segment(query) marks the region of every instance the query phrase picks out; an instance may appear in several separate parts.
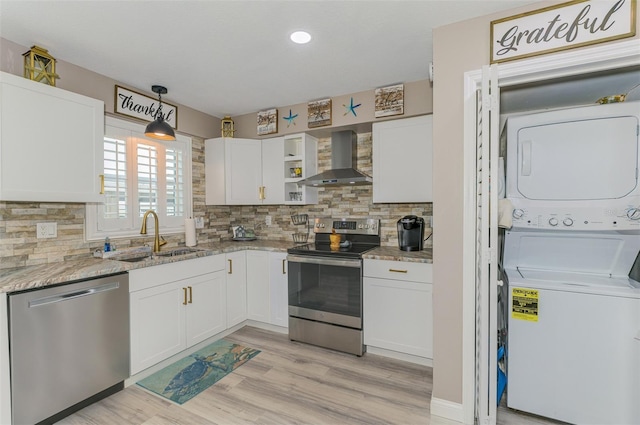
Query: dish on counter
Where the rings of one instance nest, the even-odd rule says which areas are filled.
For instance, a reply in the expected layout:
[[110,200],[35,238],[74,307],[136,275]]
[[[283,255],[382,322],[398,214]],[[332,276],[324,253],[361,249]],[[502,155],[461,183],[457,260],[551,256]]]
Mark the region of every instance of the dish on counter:
[[253,237],[235,237],[231,239],[234,241],[253,241],[257,239],[255,236]]

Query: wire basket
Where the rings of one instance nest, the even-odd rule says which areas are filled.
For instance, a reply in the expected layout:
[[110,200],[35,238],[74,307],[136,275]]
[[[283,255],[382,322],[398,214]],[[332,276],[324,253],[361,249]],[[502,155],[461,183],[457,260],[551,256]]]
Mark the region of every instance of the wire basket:
[[302,243],[306,243],[308,239],[308,234],[306,233],[294,233],[292,235],[294,243],[300,244]]
[[306,214],[298,214],[296,215],[291,215],[291,220],[294,225],[298,225],[305,224],[308,222],[308,215]]

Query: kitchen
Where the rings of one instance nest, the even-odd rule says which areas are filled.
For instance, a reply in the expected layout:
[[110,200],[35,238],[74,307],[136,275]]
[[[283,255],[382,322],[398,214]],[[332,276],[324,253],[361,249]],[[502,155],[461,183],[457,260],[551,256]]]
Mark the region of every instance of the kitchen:
[[[439,244],[442,250],[434,253],[434,257],[440,256],[442,266],[435,265],[436,282],[439,275],[445,281],[456,281],[462,269],[459,265],[460,239],[460,228],[457,215],[461,209],[457,197],[444,196],[443,191],[452,189],[446,182],[451,173],[456,177],[460,166],[452,157],[461,158],[459,144],[448,144],[452,136],[445,136],[440,139],[436,138],[435,152],[445,153],[447,161],[435,166],[436,172],[435,195],[443,202],[433,212],[436,216],[435,222],[442,228],[447,228],[448,236],[446,240],[435,238],[434,243]],[[434,392],[439,398],[457,403],[461,402],[459,387],[451,383],[460,382],[461,369],[460,364],[461,350],[454,338],[443,338],[442,334],[457,335],[459,331],[457,323],[449,326],[443,324],[444,328],[440,328],[441,345],[436,344],[435,353],[437,359],[438,350],[444,350],[441,354],[441,369],[435,368]],[[223,207],[208,216],[211,228],[201,231],[209,238],[222,238],[228,234],[228,223],[240,214],[239,224],[251,219],[256,215],[260,217],[269,215],[274,218],[276,229],[274,233],[279,238],[283,232],[287,236],[296,231],[289,221],[290,211],[299,212],[299,208],[286,208],[284,214],[276,207],[267,207],[261,206],[255,211],[250,207]],[[83,216],[83,206],[71,205],[68,211],[58,205],[29,205],[18,205],[15,211],[16,222],[33,214],[51,213],[60,216],[66,227],[64,231],[78,235],[82,233],[82,220],[76,219]],[[384,216],[391,217],[383,227],[388,232],[384,242],[393,245],[394,221],[403,215],[412,214],[429,217],[431,204],[413,206],[408,209],[393,210],[394,207],[382,206],[380,211]],[[441,308],[449,310],[444,316],[458,316],[462,309],[458,301],[459,285],[440,286],[436,283],[435,293],[443,303]],[[358,202],[348,194],[337,191],[325,199],[326,205],[331,208],[344,208],[333,201],[333,197],[351,200],[344,212],[348,214],[359,206]],[[439,107],[447,110],[449,103],[444,101],[449,95],[438,91],[447,89],[439,86],[434,94],[434,110],[437,114]],[[473,58],[473,65],[467,69],[474,69],[486,62],[486,49],[478,48],[478,58]],[[37,253],[41,258],[48,257],[56,261],[62,260],[62,254],[56,253],[57,249],[49,248],[47,254]],[[476,25],[477,33],[488,32],[488,22],[491,18],[485,18]],[[439,111],[455,122],[461,122],[461,118],[453,118],[452,115],[460,114],[461,108],[452,108],[451,112]],[[195,209],[202,205],[203,191],[195,189],[194,194]],[[69,255],[75,256],[86,254],[87,247],[72,247]],[[202,177],[202,166],[195,166],[194,171],[194,181]],[[137,238],[131,241],[131,246],[138,246],[149,238]],[[435,132],[443,131],[444,123],[440,124],[435,120]],[[17,57],[29,46],[21,46],[15,50]],[[46,219],[46,215],[35,215],[34,220]],[[245,117],[253,125],[254,115]],[[19,232],[19,223],[10,227]],[[439,65],[442,68],[446,62],[442,57]],[[177,246],[180,240],[173,240],[166,238]],[[202,150],[194,149],[198,154],[202,155]],[[360,168],[366,170],[368,166],[363,164]],[[326,138],[323,143],[328,146],[329,142]],[[322,212],[310,210],[311,214]],[[501,14],[505,16],[516,12]],[[335,101],[336,105],[344,102]],[[237,120],[239,127],[242,120]],[[319,149],[323,148],[321,140]],[[98,247],[98,242],[92,247]],[[436,309],[436,324],[438,315]]]
[[[300,231],[300,226],[292,223],[290,214],[297,214],[303,211],[311,215],[320,213],[326,208],[330,208],[336,211],[336,214],[352,214],[350,209],[361,204],[361,199],[356,199],[346,203],[345,199],[353,199],[354,195],[366,199],[371,199],[371,185],[355,188],[334,187],[321,192],[319,205],[301,206],[295,206],[295,209],[283,206],[258,207],[265,210],[264,215],[272,214],[272,223],[271,227],[275,227],[275,231],[271,230],[264,222],[262,226],[257,226],[255,208],[251,206],[235,207],[235,213],[233,207],[216,207],[217,211],[226,209],[226,223],[244,225],[247,229],[255,227],[255,234],[263,243],[267,243],[266,249],[273,249],[273,244],[281,250],[292,245],[291,237],[294,232]],[[227,249],[234,251],[242,249],[244,245],[253,245],[250,241],[242,244],[230,242],[231,236],[229,225],[225,224],[221,232],[224,236],[217,241],[209,242],[200,238],[198,248],[212,248],[218,251],[220,245],[225,247],[225,255],[231,258],[232,253],[227,253]],[[413,215],[428,216],[428,204],[398,204],[399,209],[395,213],[403,215]],[[358,167],[363,170],[371,170],[371,135],[362,138],[363,142],[358,157],[364,159]],[[74,213],[74,209],[84,207],[74,204],[68,205],[53,204],[53,206],[58,208],[57,213],[61,218],[58,231],[62,233],[65,219]],[[318,149],[321,167],[330,168],[330,138],[324,138]],[[388,244],[397,250],[397,239],[396,222],[399,217],[394,216],[386,221]],[[167,234],[162,236],[169,242],[162,247],[162,251],[170,251],[177,246],[182,246],[184,242],[184,234],[176,235]],[[151,245],[153,238],[150,227],[150,231],[147,237],[140,236],[132,240],[131,246],[139,246],[145,243]],[[126,242],[123,238],[114,238],[110,242],[117,247],[116,252],[125,252],[127,247]],[[22,207],[26,205],[9,203],[7,211],[19,216],[21,212],[28,212],[13,207]],[[81,250],[85,252],[69,258],[60,264],[71,264],[76,259],[86,258],[86,250]],[[384,203],[379,209],[381,214],[394,214],[394,210]],[[51,221],[51,211],[45,211],[46,215],[32,218],[37,220]],[[92,243],[89,251],[102,247],[102,241]],[[82,236],[83,213],[80,213],[79,231]],[[195,184],[194,191],[204,193],[204,188]],[[429,251],[423,251],[418,255],[428,259]],[[11,225],[13,216],[7,215],[7,224]],[[205,226],[204,232],[213,231],[217,229]],[[37,265],[32,265],[31,269],[43,269]],[[204,149],[204,141],[200,141],[200,149]],[[234,264],[242,259],[232,258]],[[60,246],[51,248],[58,252]],[[38,206],[48,208],[51,204]],[[69,240],[69,244],[75,244],[74,240]],[[233,215],[233,219],[238,221],[232,221],[229,215]],[[82,272],[78,271],[77,276],[81,276]],[[269,236],[269,231],[273,231],[273,235]],[[37,211],[29,211],[29,215]],[[281,228],[279,222],[284,222]],[[240,252],[244,258],[244,251]],[[234,266],[234,270],[238,269],[238,266]],[[205,165],[201,162],[200,167]],[[247,295],[251,297],[250,291]],[[56,264],[56,261],[49,264]],[[158,281],[157,277],[154,281]]]

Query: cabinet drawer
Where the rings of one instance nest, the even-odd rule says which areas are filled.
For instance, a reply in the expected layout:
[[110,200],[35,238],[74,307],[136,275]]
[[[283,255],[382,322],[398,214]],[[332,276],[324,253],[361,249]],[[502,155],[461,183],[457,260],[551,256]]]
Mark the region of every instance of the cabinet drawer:
[[410,281],[424,283],[433,283],[432,272],[432,264],[428,263],[423,263],[383,260],[364,260],[364,267],[363,272],[364,276],[397,280]]
[[225,256],[222,254],[210,256],[202,257],[138,269],[129,271],[130,281],[130,292],[145,289],[159,285],[177,281],[225,269]]

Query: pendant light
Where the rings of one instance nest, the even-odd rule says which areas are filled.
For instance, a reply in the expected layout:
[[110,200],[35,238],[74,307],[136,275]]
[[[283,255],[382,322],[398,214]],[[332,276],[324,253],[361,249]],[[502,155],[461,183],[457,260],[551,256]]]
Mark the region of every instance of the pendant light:
[[167,93],[167,89],[165,87],[153,84],[152,89],[153,92],[158,94],[159,100],[159,106],[157,111],[155,120],[147,125],[145,132],[145,136],[156,139],[173,141],[171,140],[176,140],[174,131],[170,124],[165,121],[164,120],[162,112],[162,104],[161,95]]

